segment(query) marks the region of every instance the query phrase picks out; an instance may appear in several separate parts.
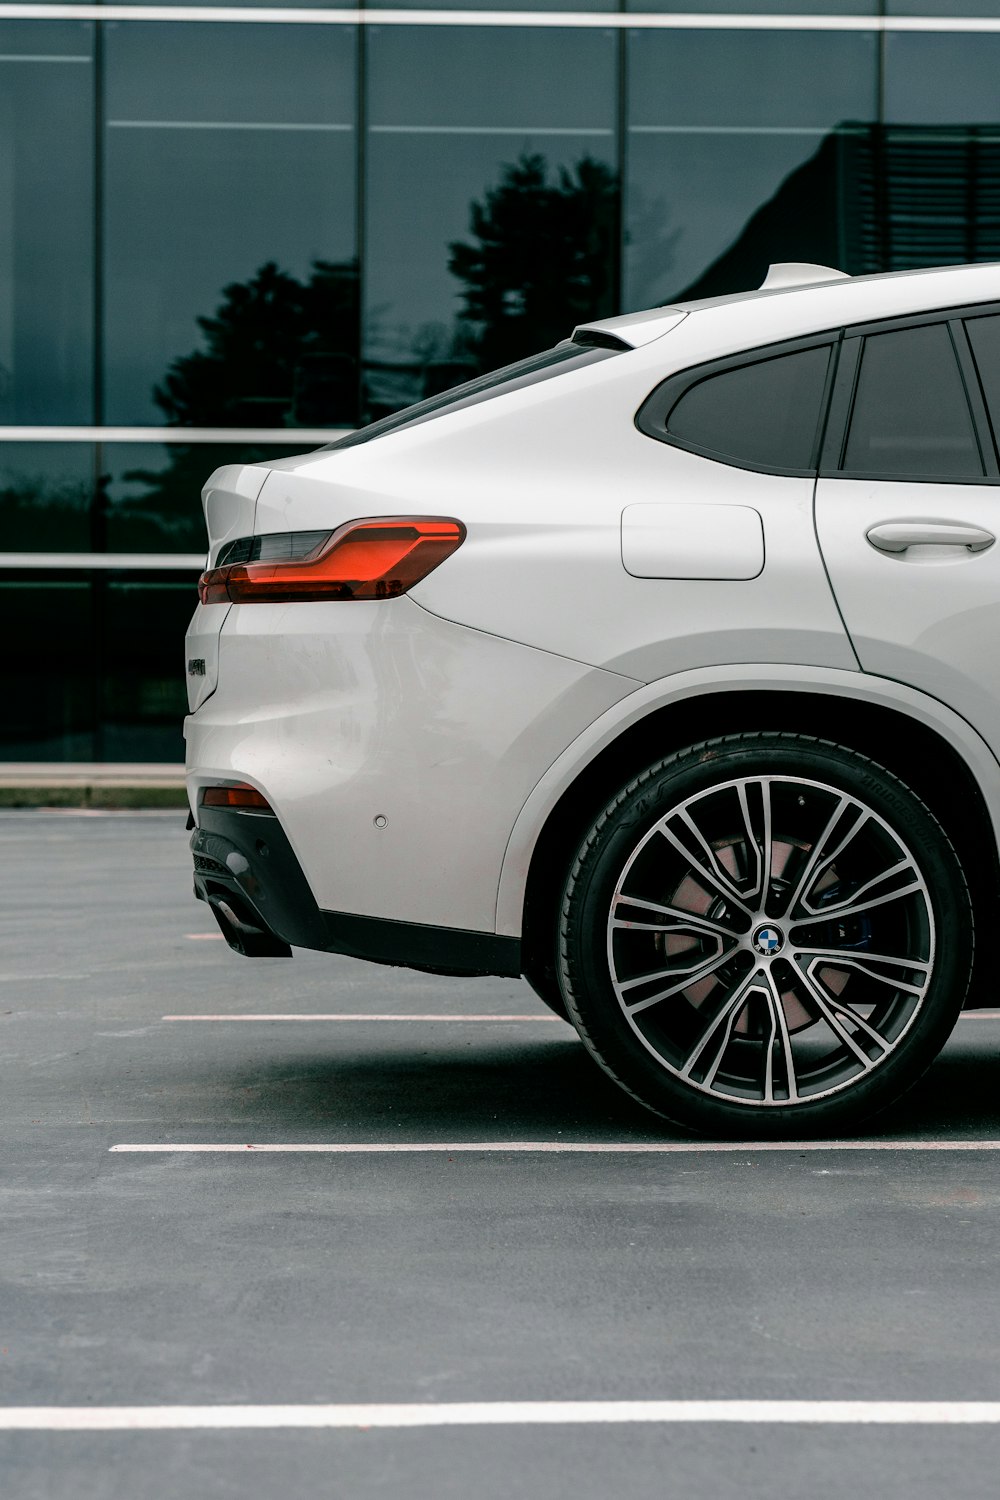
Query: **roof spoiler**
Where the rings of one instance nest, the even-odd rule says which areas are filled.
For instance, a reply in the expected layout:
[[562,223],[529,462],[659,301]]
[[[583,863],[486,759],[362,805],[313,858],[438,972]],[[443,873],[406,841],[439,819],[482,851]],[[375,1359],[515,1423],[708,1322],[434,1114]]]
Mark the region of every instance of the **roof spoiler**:
[[836,281],[850,278],[848,274],[838,269],[818,264],[804,263],[778,263],[770,266],[766,277],[759,289],[769,291]]

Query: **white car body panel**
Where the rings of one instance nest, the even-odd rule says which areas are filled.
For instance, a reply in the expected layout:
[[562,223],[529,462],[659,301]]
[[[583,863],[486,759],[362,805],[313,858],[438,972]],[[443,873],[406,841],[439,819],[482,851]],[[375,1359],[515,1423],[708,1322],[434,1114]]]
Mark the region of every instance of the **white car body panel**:
[[865,321],[1000,298],[1000,267],[982,266],[798,286],[587,324],[634,346],[583,368],[385,433],[372,441],[212,476],[207,497],[213,562],[225,542],[244,535],[330,529],[359,517],[453,516],[468,528],[464,544],[405,597],[386,601],[198,606],[187,653],[206,660],[206,676],[186,724],[191,804],[208,783],[245,780],[270,800],[322,910],[518,937],[533,845],[552,807],[599,751],[653,710],[721,690],[816,691],[896,708],[935,730],[969,766],[1000,829],[997,764],[989,745],[1000,746],[1000,697],[995,655],[1000,550],[927,564],[878,554],[864,539],[871,524],[912,516],[982,522],[997,487],[922,485],[905,498],[896,486],[820,480],[816,543],[815,479],[739,468],[645,436],[633,423],[641,403],[666,376],[725,355]]
[[685,672],[644,687],[612,707],[583,733],[548,770],[520,812],[507,848],[498,893],[497,932],[515,936],[521,932],[526,879],[532,852],[551,809],[597,756],[628,730],[656,711],[675,705],[680,713],[687,702],[711,694],[746,691],[820,693],[831,696],[831,735],[837,732],[835,700],[852,699],[898,711],[931,729],[956,750],[970,770],[987,806],[992,837],[1000,844],[1000,765],[987,743],[962,718],[940,702],[905,685],[864,674],[827,669],[804,671],[798,668],[749,663],[736,670],[720,668]]
[[752,580],[763,571],[765,560],[764,532],[761,514],[750,507],[693,501],[625,506],[621,519],[622,564],[633,577],[694,580]]
[[[459,517],[469,530],[460,550],[412,591],[412,598],[442,618],[645,681],[692,667],[752,660],[795,661],[849,669],[857,665],[814,543],[812,480],[763,474],[731,467],[652,440],[634,427],[633,414],[658,381],[692,361],[694,345],[677,346],[692,318],[663,340],[554,380],[384,436],[375,443],[283,462],[268,479],[258,501],[254,530],[264,533],[335,525],[357,517],[410,513]],[[622,565],[621,515],[625,504],[691,503],[695,499],[756,510],[762,517],[768,566],[752,580],[681,579],[670,582],[631,576]]]
[[[208,560],[210,565],[228,541],[252,532],[257,497],[270,471],[264,466],[242,465],[226,465],[214,472],[204,490],[203,501],[209,544]],[[195,712],[215,691],[218,679],[220,632],[230,605],[223,603],[196,607],[186,638],[186,676],[189,712]]]
[[818,536],[836,593],[864,670],[910,684],[948,703],[993,745],[1000,745],[1000,543],[974,553],[965,546],[916,546],[895,554],[880,551],[867,540],[867,532],[876,525],[904,521],[925,521],[978,527],[995,536],[1000,530],[997,487],[989,485],[819,479],[816,506]]
[[198,788],[221,780],[244,780],[268,796],[322,909],[410,922],[493,931],[497,885],[505,848],[520,809],[544,773],[573,738],[638,685],[627,679],[436,619],[405,597],[391,602],[264,604],[231,608],[220,637],[225,666],[217,692],[186,724],[191,806],[196,813]]

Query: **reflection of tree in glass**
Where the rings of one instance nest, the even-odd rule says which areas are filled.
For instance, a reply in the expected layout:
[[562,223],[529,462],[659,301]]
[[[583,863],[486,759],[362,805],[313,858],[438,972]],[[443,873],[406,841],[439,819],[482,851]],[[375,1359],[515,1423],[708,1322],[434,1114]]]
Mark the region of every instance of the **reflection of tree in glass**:
[[352,263],[339,264],[317,261],[304,283],[269,261],[247,282],[228,285],[215,316],[197,318],[207,347],[176,359],[153,397],[171,423],[192,426],[354,425],[356,418],[357,267]]
[[[302,281],[269,261],[247,282],[227,285],[214,316],[197,318],[205,346],[175,360],[153,396],[171,425],[206,427],[356,426],[358,416],[357,338],[358,334],[358,280],[356,264],[316,261],[308,278]],[[165,468],[131,470],[122,475],[126,483],[144,485],[144,492],[109,505],[106,514],[110,544],[151,551],[158,546],[193,551],[205,545],[199,493],[211,470],[225,462],[248,462],[302,450],[290,429],[288,449],[266,446],[217,449],[203,445],[172,445]]]
[[[174,360],[153,398],[173,427],[289,427],[289,452],[296,452],[295,426],[349,426],[444,389],[478,372],[503,365],[567,337],[575,323],[615,312],[619,195],[617,174],[589,156],[551,176],[545,156],[528,154],[502,169],[500,181],[470,206],[470,240],[449,245],[449,268],[462,284],[462,307],[456,327],[428,326],[395,360],[374,362],[367,370],[365,412],[358,411],[358,271],[355,263],[315,262],[303,281],[269,261],[247,282],[227,285],[215,315],[198,318],[204,346]],[[203,541],[198,495],[207,475],[217,463],[279,456],[275,448],[220,449],[174,444],[163,470],[130,470],[122,477],[145,490],[106,506],[108,534],[119,545],[154,551],[157,544],[191,551]]]
[[474,243],[452,242],[449,269],[464,285],[461,318],[473,335],[467,346],[482,371],[498,367],[566,338],[576,323],[615,312],[615,275],[619,204],[618,177],[607,165],[586,156],[571,170],[561,166],[551,182],[545,156],[525,153],[516,163],[504,167],[500,183],[471,205],[469,224]]
[[287,445],[263,444],[171,444],[163,468],[126,469],[119,477],[126,487],[143,487],[118,496],[118,476],[102,475],[97,502],[103,509],[106,544],[112,550],[152,552],[160,550],[193,553],[205,549],[206,541],[200,497],[204,484],[215,469],[226,464],[263,462],[297,454],[316,444],[303,443],[290,428]]
[[0,478],[0,517],[6,551],[46,550],[53,538],[58,538],[58,550],[87,550],[90,544],[90,486],[69,480],[56,482],[43,475],[21,474],[5,471]]

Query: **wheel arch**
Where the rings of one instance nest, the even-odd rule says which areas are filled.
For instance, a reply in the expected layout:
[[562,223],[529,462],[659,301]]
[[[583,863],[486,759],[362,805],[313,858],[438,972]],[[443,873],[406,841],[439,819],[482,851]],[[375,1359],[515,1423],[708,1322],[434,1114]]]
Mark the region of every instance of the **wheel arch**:
[[[564,755],[536,790],[549,804],[541,818],[528,800],[511,837],[501,876],[497,931],[513,920],[522,940],[522,968],[530,979],[554,978],[552,946],[558,904],[575,850],[601,810],[631,777],[658,758],[718,734],[788,729],[839,743],[879,761],[907,782],[939,819],[954,844],[969,880],[977,926],[983,931],[1000,918],[1000,768],[985,743],[969,725],[934,700],[893,683],[849,673],[831,673],[826,683],[772,680],[748,683],[744,670],[738,685],[702,683],[673,693],[668,701],[650,702],[645,712],[628,699],[616,708],[634,710],[617,732],[591,733]],[[967,1003],[968,1008],[995,1003],[983,960],[977,965]],[[535,826],[528,848],[522,845],[531,825],[533,811]],[[578,750],[572,770],[564,763]],[[651,698],[648,688],[632,698]]]

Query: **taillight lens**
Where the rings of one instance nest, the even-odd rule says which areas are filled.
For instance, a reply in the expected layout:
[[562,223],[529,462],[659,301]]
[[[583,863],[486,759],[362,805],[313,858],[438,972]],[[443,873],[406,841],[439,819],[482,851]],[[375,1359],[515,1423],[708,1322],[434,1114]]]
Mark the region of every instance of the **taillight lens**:
[[240,808],[274,813],[267,801],[259,791],[247,784],[207,786],[202,789],[200,797],[200,805],[207,807]]
[[289,558],[270,557],[267,561],[232,563],[206,571],[198,582],[201,603],[231,602],[235,603],[337,600],[383,600],[403,595],[455,551],[466,537],[465,527],[457,519],[390,517],[352,521],[323,537],[305,556],[294,556],[294,532],[289,536]]

